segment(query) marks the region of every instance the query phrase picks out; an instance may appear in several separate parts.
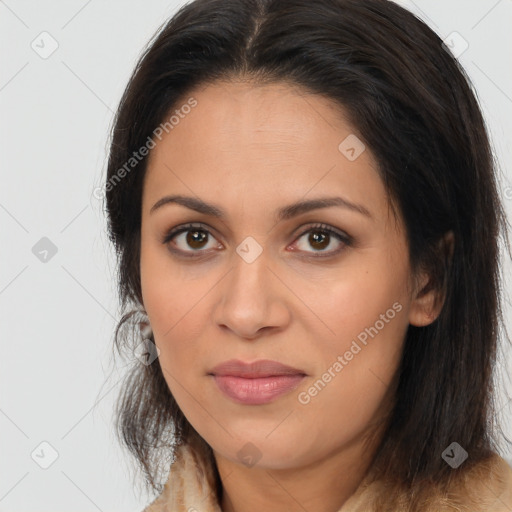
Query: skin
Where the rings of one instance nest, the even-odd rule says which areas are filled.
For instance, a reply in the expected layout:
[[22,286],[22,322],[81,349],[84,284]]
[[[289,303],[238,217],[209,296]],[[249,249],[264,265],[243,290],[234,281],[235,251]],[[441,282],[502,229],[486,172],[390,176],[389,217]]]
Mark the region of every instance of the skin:
[[[429,324],[440,314],[433,291],[420,293],[429,276],[412,274],[402,220],[395,221],[374,157],[368,147],[352,162],[337,147],[348,135],[357,133],[331,101],[283,83],[263,86],[241,82],[216,82],[190,92],[198,104],[151,149],[143,190],[141,240],[141,281],[144,305],[150,320],[166,382],[187,419],[213,449],[223,484],[222,508],[223,512],[282,511],[336,512],[356,490],[369,467],[382,431],[379,421],[389,409],[388,395],[409,324],[420,326]],[[214,366],[233,357],[248,362],[267,358],[301,369],[307,374],[298,388],[265,405],[236,404],[219,390],[209,373]],[[365,328],[372,326],[397,302],[402,308],[379,331],[307,404],[299,403],[298,394],[309,390]],[[340,196],[369,210],[371,218],[345,207],[318,208],[276,223],[275,211],[298,200]],[[173,194],[191,196],[214,204],[227,212],[224,220],[170,202],[150,213],[151,207],[164,196]],[[208,234],[204,240],[188,245],[185,232],[164,244],[163,237],[172,228],[188,223],[202,223]],[[328,233],[324,242],[316,246],[309,227],[319,222],[349,235],[354,241],[348,245]],[[264,251],[249,264],[235,250],[250,235]],[[237,454],[250,441],[262,457],[251,468],[243,463]],[[184,250],[184,257],[172,252],[171,248]],[[200,252],[196,260],[185,255]]]

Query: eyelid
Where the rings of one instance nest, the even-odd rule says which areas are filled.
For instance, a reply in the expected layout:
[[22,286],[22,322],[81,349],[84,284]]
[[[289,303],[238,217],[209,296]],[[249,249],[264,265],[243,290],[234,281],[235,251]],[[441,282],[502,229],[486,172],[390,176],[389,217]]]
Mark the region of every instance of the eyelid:
[[[194,230],[203,231],[209,235],[212,235],[212,231],[216,231],[213,228],[205,224],[199,222],[197,223],[188,223],[177,226],[165,232],[162,238],[162,244],[167,245],[171,242],[171,240],[180,234],[184,232],[190,231]],[[191,258],[200,256],[204,253],[209,252],[204,250],[190,251],[184,251],[180,249],[173,249],[173,252],[183,254]],[[218,238],[214,236],[215,240]]]
[[[304,229],[298,228],[299,233],[295,235],[292,245],[296,243],[300,238],[311,231],[322,231],[335,236],[345,246],[351,246],[353,243],[353,238],[346,233],[332,226],[322,223],[309,223]],[[184,232],[191,231],[195,229],[206,233],[213,236],[212,232],[214,229],[204,223],[199,222],[195,223],[188,223],[180,225],[170,229],[163,235],[162,244],[166,245],[175,237]],[[344,250],[343,246],[341,249],[326,251],[305,251],[306,255],[317,254],[312,256],[314,258],[319,258],[333,256]],[[178,249],[173,249],[173,252],[180,253],[192,258],[202,256],[202,254],[210,252],[207,250],[185,251]]]
[[214,229],[205,224],[199,222],[197,223],[188,223],[176,226],[172,228],[165,232],[162,239],[162,243],[166,244],[169,240],[182,232],[184,232],[195,229],[199,230],[203,230],[206,232],[210,233],[210,230]]
[[312,231],[320,231],[328,233],[330,236],[334,236],[338,241],[342,243],[342,247],[334,250],[326,251],[305,251],[305,255],[301,255],[302,257],[323,258],[334,257],[341,253],[345,248],[353,245],[353,238],[346,233],[334,227],[324,223],[312,223],[314,224],[307,225],[305,229],[299,232],[295,237],[293,244],[306,234]]
[[339,236],[343,241],[350,242],[352,238],[348,234],[334,227],[324,223],[311,223],[306,226],[304,230],[301,231],[295,236],[299,238],[310,231],[314,230],[323,231]]

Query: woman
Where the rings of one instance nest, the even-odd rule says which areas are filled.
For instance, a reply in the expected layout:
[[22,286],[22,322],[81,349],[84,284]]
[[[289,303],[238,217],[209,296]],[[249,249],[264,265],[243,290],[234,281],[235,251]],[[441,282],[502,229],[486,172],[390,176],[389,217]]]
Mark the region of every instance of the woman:
[[[117,346],[139,354],[119,401],[117,430],[139,462],[149,484],[161,494],[145,511],[369,511],[512,510],[512,471],[498,453],[491,393],[500,311],[498,238],[506,223],[496,185],[492,156],[482,116],[465,73],[434,32],[409,12],[387,0],[196,0],[186,5],[163,27],[140,60],[122,98],[113,129],[106,190],[110,235],[119,256],[119,287],[124,315],[116,331]],[[130,337],[131,329],[146,325],[140,338]]]

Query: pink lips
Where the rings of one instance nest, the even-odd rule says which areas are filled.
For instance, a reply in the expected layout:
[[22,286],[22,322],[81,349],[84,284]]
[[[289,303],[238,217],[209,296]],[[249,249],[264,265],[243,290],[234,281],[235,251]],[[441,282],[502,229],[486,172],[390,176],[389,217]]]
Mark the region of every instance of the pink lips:
[[229,360],[213,368],[211,372],[218,387],[223,393],[236,402],[249,405],[256,405],[268,403],[280,396],[296,388],[306,375],[304,371],[271,360],[262,360],[251,363],[247,363],[237,360]]

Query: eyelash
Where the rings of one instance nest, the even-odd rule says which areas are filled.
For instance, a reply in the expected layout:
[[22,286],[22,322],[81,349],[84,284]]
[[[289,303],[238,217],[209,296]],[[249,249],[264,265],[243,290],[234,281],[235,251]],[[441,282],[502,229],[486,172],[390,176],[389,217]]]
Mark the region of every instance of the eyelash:
[[[296,240],[300,239],[306,234],[310,232],[316,231],[333,236],[349,248],[352,244],[353,240],[351,237],[344,233],[328,226],[328,225],[319,223],[308,227],[305,231],[303,231],[297,236]],[[169,230],[164,236],[162,243],[166,245],[174,238],[181,233],[194,230],[203,232],[213,236],[206,226],[201,224],[186,224]],[[169,249],[173,252],[189,258],[197,258],[202,257],[201,253],[206,251],[202,250],[188,251],[184,251],[180,249]],[[316,251],[317,255],[310,256],[314,258],[321,258],[332,257],[338,254],[344,250],[343,245],[341,248],[333,251]],[[190,252],[197,253],[193,255],[189,254]]]

